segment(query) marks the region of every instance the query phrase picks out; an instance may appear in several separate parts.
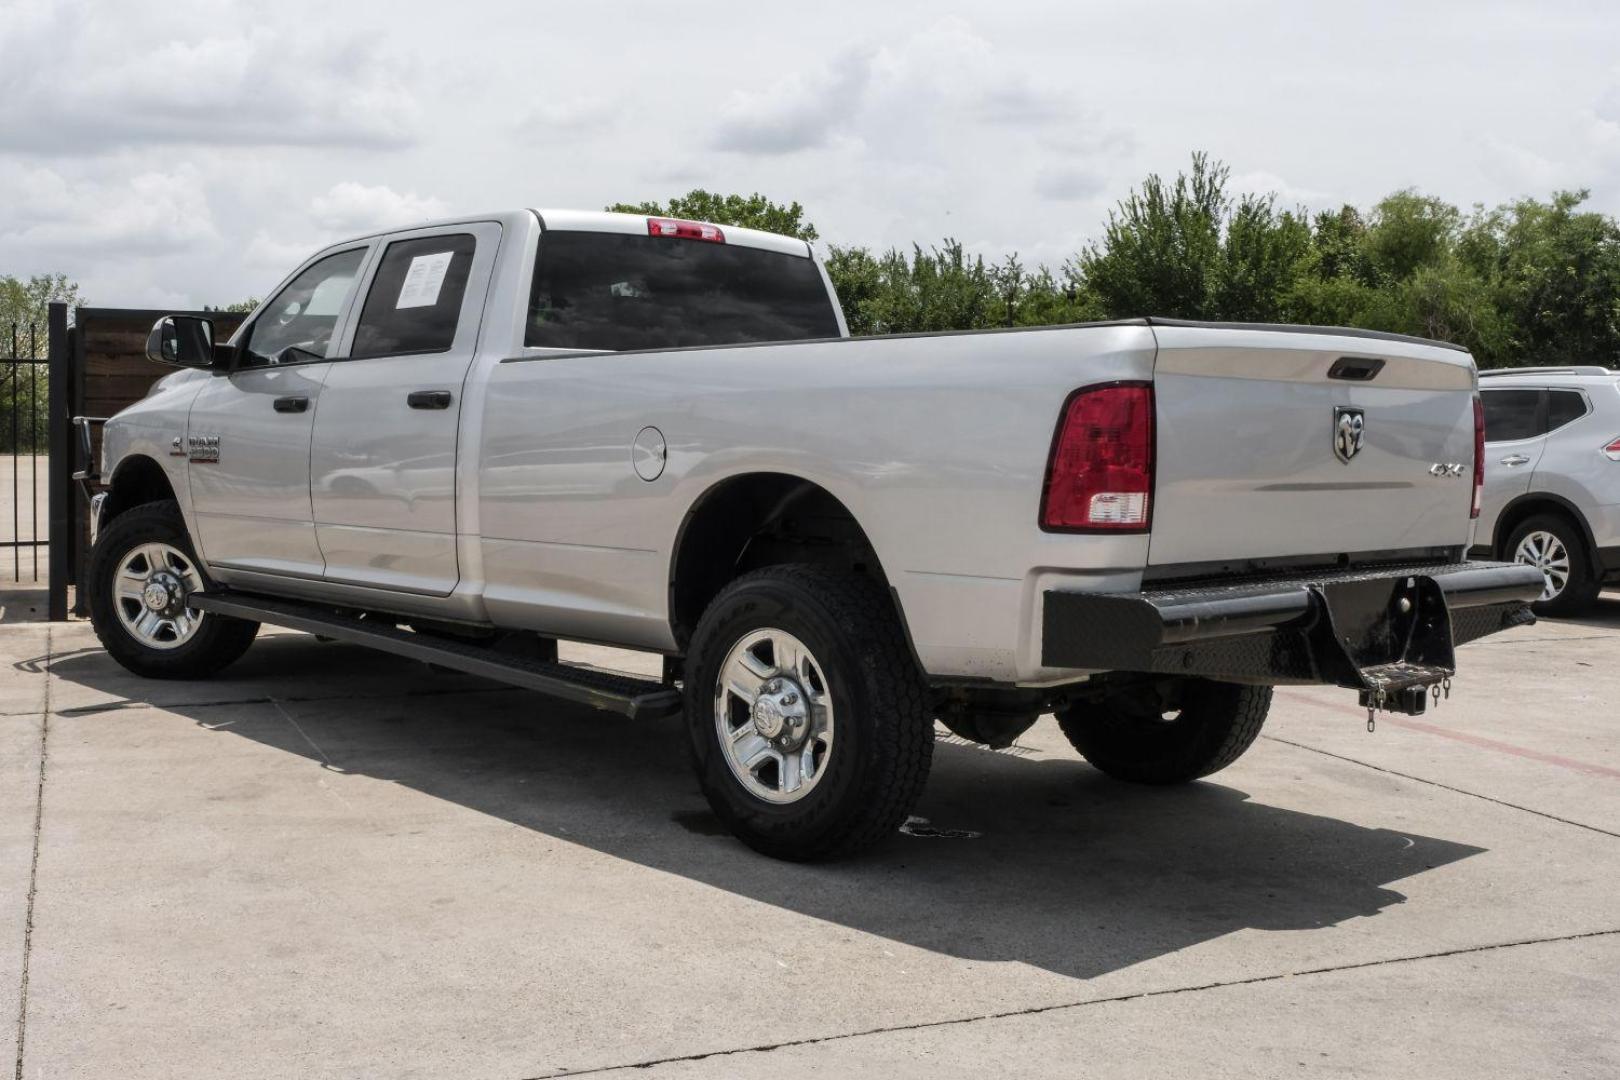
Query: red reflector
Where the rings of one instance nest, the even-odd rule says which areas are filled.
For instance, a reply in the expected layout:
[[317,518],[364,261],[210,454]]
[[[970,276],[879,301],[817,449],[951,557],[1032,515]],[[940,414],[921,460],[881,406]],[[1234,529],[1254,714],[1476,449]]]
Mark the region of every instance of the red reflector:
[[1067,400],[1050,455],[1040,517],[1041,528],[1051,531],[1146,532],[1150,525],[1154,454],[1154,408],[1151,384],[1129,383],[1079,390]]
[[718,243],[725,243],[724,235],[721,229],[714,225],[678,219],[649,217],[647,220],[649,236],[700,240]]
[[1603,448],[1603,453],[1611,460],[1616,461],[1620,461],[1620,437],[1617,437]]
[[1473,399],[1474,431],[1474,447],[1473,490],[1471,508],[1471,518],[1477,519],[1481,514],[1484,483],[1484,463],[1485,425],[1482,398],[1476,393]]

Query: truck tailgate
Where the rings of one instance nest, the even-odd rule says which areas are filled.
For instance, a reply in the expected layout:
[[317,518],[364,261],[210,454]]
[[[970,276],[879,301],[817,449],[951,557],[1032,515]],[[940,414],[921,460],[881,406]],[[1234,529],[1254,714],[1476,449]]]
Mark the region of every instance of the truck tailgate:
[[1468,353],[1417,341],[1231,327],[1220,330],[1155,324],[1159,347],[1154,374],[1157,438],[1149,565],[1216,564],[1277,557],[1350,555],[1464,545],[1470,541],[1475,373]]

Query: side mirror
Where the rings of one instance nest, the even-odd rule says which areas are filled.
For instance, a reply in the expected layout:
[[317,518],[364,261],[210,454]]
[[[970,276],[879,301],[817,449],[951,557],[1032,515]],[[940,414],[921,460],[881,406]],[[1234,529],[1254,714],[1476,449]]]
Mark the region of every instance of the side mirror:
[[156,362],[175,366],[206,369],[214,366],[215,354],[212,320],[194,316],[172,315],[163,317],[155,323],[146,343],[146,357]]

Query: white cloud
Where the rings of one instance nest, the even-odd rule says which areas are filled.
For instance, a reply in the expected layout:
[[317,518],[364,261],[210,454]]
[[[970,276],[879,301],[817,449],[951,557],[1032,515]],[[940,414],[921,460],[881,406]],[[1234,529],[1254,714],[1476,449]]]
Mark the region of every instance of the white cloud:
[[242,252],[242,260],[246,265],[272,273],[279,272],[288,272],[330,241],[326,235],[312,235],[306,239],[291,239],[275,236],[266,230],[257,230]]
[[1228,179],[1227,190],[1233,197],[1248,194],[1261,196],[1275,195],[1278,209],[1292,211],[1302,206],[1312,211],[1335,209],[1342,203],[1331,192],[1295,185],[1275,173],[1262,170],[1234,174]]
[[322,229],[333,234],[358,234],[412,224],[446,216],[446,205],[438,198],[420,196],[414,192],[398,192],[385,185],[368,186],[352,181],[342,181],[310,202],[311,220]]
[[[1066,125],[1096,126],[1093,114],[1071,95],[1035,80],[1009,55],[980,34],[965,20],[952,16],[935,22],[894,45],[876,49],[853,49],[816,68],[790,73],[759,92],[735,92],[724,106],[713,144],[718,149],[768,155],[789,153],[839,144],[877,148],[915,145],[917,133],[933,139],[943,126],[966,140],[989,130],[1014,131]],[[1094,133],[1085,143],[1092,148],[1110,141]]]
[[183,250],[218,237],[201,176],[195,168],[182,167],[173,172],[142,172],[124,179],[70,179],[48,167],[13,165],[0,167],[0,204],[7,206],[7,219],[0,226],[0,240],[11,249],[89,253],[102,258],[113,253],[148,254]]
[[1104,192],[1107,185],[1105,178],[1094,170],[1072,165],[1062,165],[1041,170],[1036,179],[1035,191],[1045,198],[1057,201],[1089,200]]
[[1596,209],[1611,213],[1620,212],[1620,71],[1613,71],[1589,107],[1573,110],[1537,139],[1513,139],[1493,132],[1482,140],[1481,166],[1486,174],[1507,190],[1507,199],[1529,196],[1544,198],[1554,190],[1589,190]]
[[95,4],[74,0],[57,4],[31,3],[8,9],[0,31],[0,147],[47,154],[105,153],[126,146],[169,144],[402,147],[413,140],[418,106],[402,61],[369,43],[370,37],[284,23],[255,25],[220,19],[217,11],[188,12],[184,3],[176,4],[156,23],[136,5]]
[[829,241],[883,248],[956,236],[991,259],[1012,250],[1056,267],[1102,229],[1108,207],[1151,170],[1172,176],[1198,147],[1231,164],[1241,184],[1314,205],[1367,204],[1410,185],[1465,206],[1590,186],[1593,208],[1620,213],[1620,76],[1612,49],[1614,13],[1587,0],[1546,0],[1538,7],[1463,7],[1366,0],[1352,20],[1280,0],[1256,0],[1243,20],[1196,0],[1139,5],[1027,0],[960,8],[967,20],[928,0],[819,0],[815,13],[756,3],[740,18],[701,5],[675,20],[655,0],[621,0],[613,15],[631,34],[608,29],[597,6],[550,5],[541,19],[510,0],[277,0],[0,0],[0,273],[66,272],[84,282],[97,303],[223,303],[263,292],[326,241],[461,209],[536,205],[588,207],[671,195],[694,186],[800,201]]
[[1563,185],[1568,175],[1568,165],[1544,156],[1528,148],[1492,135],[1485,139],[1483,145],[1483,167],[1489,175],[1516,191],[1531,192],[1544,192]]
[[599,96],[581,96],[545,102],[531,110],[517,126],[521,132],[542,137],[563,134],[578,136],[601,135],[617,126],[624,114],[620,102]]
[[894,46],[881,49],[874,58],[875,82],[890,112],[914,112],[919,120],[948,109],[951,120],[964,116],[981,123],[1019,128],[1029,128],[1074,121],[1083,111],[1072,95],[1033,78],[1025,64],[976,30],[967,20],[953,16],[938,20]]
[[[283,230],[257,229],[240,246],[239,264],[254,271],[256,282],[269,282],[284,274],[324,246],[352,237],[449,216],[444,201],[412,192],[398,192],[385,185],[369,185],[343,180],[309,199],[306,213],[288,216]],[[253,287],[262,291],[268,285],[258,284]]]
[[871,77],[871,58],[864,53],[849,53],[816,70],[790,75],[760,93],[735,92],[724,108],[713,145],[718,149],[767,154],[787,153],[825,145],[852,117],[860,105]]

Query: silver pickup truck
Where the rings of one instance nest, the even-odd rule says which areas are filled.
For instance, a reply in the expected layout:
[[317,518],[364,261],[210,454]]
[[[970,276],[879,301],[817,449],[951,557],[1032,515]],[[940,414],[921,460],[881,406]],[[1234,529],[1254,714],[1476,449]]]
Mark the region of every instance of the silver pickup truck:
[[[718,816],[753,848],[788,859],[837,857],[878,841],[903,822],[926,782],[937,722],[966,739],[1003,747],[1048,711],[1087,761],[1114,777],[1157,785],[1190,781],[1230,765],[1255,740],[1276,684],[1333,684],[1357,691],[1365,708],[1418,713],[1449,684],[1457,644],[1524,623],[1544,584],[1535,567],[1464,562],[1479,505],[1482,425],[1475,368],[1467,352],[1430,341],[1352,331],[1144,320],[1023,330],[850,339],[824,269],[804,242],[744,229],[618,214],[519,210],[364,237],[323,249],[294,271],[226,343],[205,320],[172,315],[154,326],[148,355],[180,368],[106,425],[88,590],[96,631],[112,657],[143,676],[200,679],[239,658],[264,622],[347,640],[639,717],[684,715],[700,783]],[[652,651],[665,656],[661,681],[558,661],[559,637]]]

